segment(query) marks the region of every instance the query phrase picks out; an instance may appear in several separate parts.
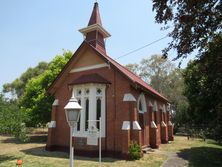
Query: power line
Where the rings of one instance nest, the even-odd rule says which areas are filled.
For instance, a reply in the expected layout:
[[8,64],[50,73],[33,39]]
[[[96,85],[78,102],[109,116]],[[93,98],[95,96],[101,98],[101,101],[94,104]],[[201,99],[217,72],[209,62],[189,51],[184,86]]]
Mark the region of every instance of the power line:
[[140,50],[145,48],[149,46],[162,40],[168,37],[168,35],[165,36],[150,43],[141,47],[131,51],[115,59],[116,60],[129,55]]

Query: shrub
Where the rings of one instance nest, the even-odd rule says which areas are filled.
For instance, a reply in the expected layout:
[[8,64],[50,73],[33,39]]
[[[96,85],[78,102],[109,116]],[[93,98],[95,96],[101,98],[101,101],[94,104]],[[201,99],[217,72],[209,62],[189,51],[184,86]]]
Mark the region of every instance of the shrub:
[[20,125],[18,127],[17,131],[14,132],[15,137],[20,141],[23,142],[29,142],[30,141],[30,137],[27,135],[27,131],[25,123],[20,123]]
[[21,111],[21,109],[19,109],[16,102],[10,101],[5,100],[1,94],[0,95],[0,134],[6,134],[13,135],[20,140],[20,141],[25,142],[29,141],[29,137],[25,134],[27,133],[25,124],[23,123],[27,117],[24,112]]
[[142,154],[141,153],[141,148],[139,144],[135,141],[132,141],[129,147],[129,158],[132,160],[136,160],[140,159]]

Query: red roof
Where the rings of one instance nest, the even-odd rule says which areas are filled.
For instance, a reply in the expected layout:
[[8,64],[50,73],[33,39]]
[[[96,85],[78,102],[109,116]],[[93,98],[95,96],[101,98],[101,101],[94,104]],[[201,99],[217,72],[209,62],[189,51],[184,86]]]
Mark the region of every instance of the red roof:
[[150,86],[144,81],[139,77],[130,71],[125,67],[121,65],[106,54],[97,49],[91,45],[86,41],[83,41],[83,42],[71,58],[59,74],[50,86],[47,91],[53,94],[53,90],[55,85],[59,79],[63,76],[65,72],[70,72],[66,70],[71,70],[70,66],[72,61],[74,61],[76,57],[76,56],[84,46],[87,46],[92,49],[100,56],[111,65],[112,65],[116,68],[132,82],[140,86],[148,92],[152,93],[152,94],[157,96],[162,99],[166,101],[168,101],[168,99],[162,95]]
[[89,45],[97,52],[101,53],[99,54],[101,55],[107,60],[121,72],[129,78],[130,80],[146,89],[150,92],[158,96],[167,101],[168,101],[168,99],[155,90],[155,89],[148,85],[148,84],[135,74],[133,73],[125,67],[120,64],[114,60],[106,54],[102,52],[96,48],[92,46],[89,44],[87,45]]

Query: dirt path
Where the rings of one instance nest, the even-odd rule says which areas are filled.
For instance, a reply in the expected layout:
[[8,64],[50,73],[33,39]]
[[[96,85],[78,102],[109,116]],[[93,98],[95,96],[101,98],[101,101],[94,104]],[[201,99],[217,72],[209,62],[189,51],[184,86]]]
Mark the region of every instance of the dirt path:
[[188,165],[188,161],[186,160],[182,157],[181,156],[179,157],[177,153],[165,151],[155,150],[156,151],[152,153],[156,154],[160,154],[165,155],[168,157],[166,161],[160,166],[162,167],[187,167]]
[[172,153],[168,155],[168,159],[163,163],[161,167],[187,167],[188,165],[188,161],[183,159],[182,157],[179,157],[177,153]]

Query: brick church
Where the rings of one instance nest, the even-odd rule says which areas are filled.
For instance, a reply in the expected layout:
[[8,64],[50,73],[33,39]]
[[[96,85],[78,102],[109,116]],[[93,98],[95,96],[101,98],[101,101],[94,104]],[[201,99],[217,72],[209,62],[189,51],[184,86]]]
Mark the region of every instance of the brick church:
[[[143,148],[147,147],[158,148],[161,143],[166,143],[173,140],[173,126],[171,122],[170,106],[169,101],[140,78],[114,60],[107,54],[105,46],[105,41],[110,35],[102,25],[99,10],[98,3],[95,4],[87,27],[79,30],[84,35],[85,39],[48,89],[48,93],[55,96],[55,100],[52,106],[51,120],[48,132],[48,137],[46,149],[52,151],[56,150],[65,151],[69,150],[69,139],[70,135],[68,126],[65,115],[64,107],[73,95],[82,107],[80,119],[75,128],[74,127],[73,138],[75,154],[80,155],[95,155],[98,151],[98,146],[88,145],[87,142],[88,129],[92,126],[94,126],[101,131],[102,141],[102,155],[121,157],[126,157],[128,153],[128,149],[131,141],[136,141]],[[101,116],[101,128],[98,123],[87,121],[90,120],[98,120]]]

